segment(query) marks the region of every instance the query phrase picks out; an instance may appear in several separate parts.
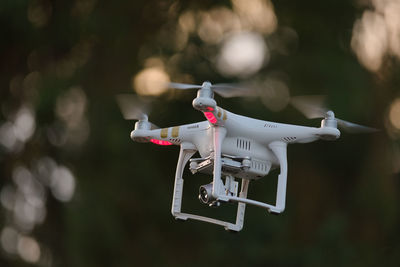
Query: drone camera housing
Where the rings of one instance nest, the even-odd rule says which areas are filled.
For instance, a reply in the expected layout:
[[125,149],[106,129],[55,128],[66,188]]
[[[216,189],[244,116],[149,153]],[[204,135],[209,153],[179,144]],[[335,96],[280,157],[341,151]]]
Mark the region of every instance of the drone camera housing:
[[210,204],[216,200],[213,196],[212,193],[213,182],[208,184],[200,186],[199,191],[199,196],[198,196],[200,201],[204,204]]

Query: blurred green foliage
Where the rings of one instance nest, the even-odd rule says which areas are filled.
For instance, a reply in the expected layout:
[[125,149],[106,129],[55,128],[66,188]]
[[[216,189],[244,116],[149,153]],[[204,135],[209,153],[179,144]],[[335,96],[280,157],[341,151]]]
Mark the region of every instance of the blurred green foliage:
[[[359,63],[350,46],[354,21],[362,15],[363,9],[351,1],[272,1],[279,25],[276,32],[265,36],[268,45],[278,38],[284,26],[296,32],[297,41],[288,44],[289,53],[285,55],[272,50],[270,63],[246,80],[259,79],[277,71],[284,74],[291,95],[326,94],[338,117],[380,128],[381,132],[369,135],[352,136],[344,134],[337,142],[320,142],[304,145],[293,145],[288,148],[289,175],[286,212],[276,217],[259,208],[247,207],[244,230],[237,234],[227,233],[219,226],[191,221],[182,223],[174,220],[170,213],[175,168],[179,149],[131,142],[129,135],[134,123],[123,119],[114,100],[115,94],[132,91],[132,77],[143,69],[147,57],[159,57],[167,60],[177,53],[168,41],[180,15],[187,11],[206,12],[215,7],[233,8],[231,1],[168,1],[164,0],[134,1],[57,0],[5,1],[0,3],[0,83],[1,125],[13,119],[13,114],[22,105],[29,105],[34,112],[35,130],[34,135],[17,149],[0,149],[0,188],[13,183],[13,170],[21,165],[34,169],[36,160],[50,156],[57,164],[69,167],[77,182],[71,201],[61,202],[47,189],[45,220],[30,230],[20,232],[34,238],[41,247],[41,259],[33,265],[44,266],[243,266],[399,266],[400,260],[399,173],[393,172],[394,152],[398,150],[398,139],[389,137],[384,124],[390,102],[398,95],[400,67],[394,58],[377,73],[369,72]],[[174,80],[189,74],[191,81],[234,82],[240,78],[222,76],[215,67],[212,55],[218,51],[218,45],[205,44],[196,34],[190,36],[187,47],[180,51],[181,61],[166,70]],[[204,120],[201,114],[190,107],[195,92],[166,93],[155,101],[151,121],[162,127]],[[260,100],[217,99],[218,104],[233,112],[266,120],[317,126],[319,122],[306,120],[290,106],[278,113],[267,110]],[[76,133],[85,127],[72,128],[68,137],[68,122],[57,114],[57,104],[72,88],[78,88],[75,92],[84,92],[83,126],[86,121],[90,130],[87,139]],[[232,207],[209,210],[196,201],[198,186],[207,182],[207,176],[193,176],[185,170],[186,184],[183,209],[230,218]],[[250,195],[255,199],[274,200],[277,171],[250,185]],[[0,255],[0,266],[31,266],[16,253],[9,253],[3,249]],[[12,212],[2,207],[0,227],[14,225]]]

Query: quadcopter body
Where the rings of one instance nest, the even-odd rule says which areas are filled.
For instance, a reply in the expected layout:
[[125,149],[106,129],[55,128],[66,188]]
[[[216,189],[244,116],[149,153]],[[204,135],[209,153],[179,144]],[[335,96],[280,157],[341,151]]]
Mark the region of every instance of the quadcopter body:
[[[367,127],[350,123],[337,119],[332,111],[324,112],[323,119],[319,128],[286,124],[260,120],[238,115],[219,107],[213,97],[215,91],[223,96],[227,86],[219,87],[205,81],[201,86],[196,86],[177,84],[171,84],[174,88],[182,89],[199,88],[197,96],[193,101],[193,107],[202,112],[207,120],[201,122],[160,129],[149,122],[147,115],[143,114],[139,117],[131,134],[132,140],[139,142],[150,142],[160,145],[180,145],[180,152],[175,177],[175,182],[171,212],[174,217],[181,220],[194,219],[224,226],[226,230],[238,231],[242,229],[244,221],[245,205],[249,204],[264,208],[271,213],[278,214],[284,211],[285,207],[286,189],[288,169],[286,153],[288,144],[299,143],[307,143],[319,140],[337,140],[340,136],[340,132],[337,127],[339,123],[357,129],[372,129]],[[234,223],[183,212],[181,210],[184,180],[182,176],[184,168],[190,160],[189,170],[193,173],[204,173],[212,176],[212,182],[199,188],[199,198],[202,203],[212,206],[217,206],[225,202],[234,202],[238,204],[236,220]],[[247,192],[250,181],[257,180],[265,176],[272,170],[280,167],[278,179],[275,204],[270,204],[247,198]],[[191,158],[198,151],[201,158]],[[237,180],[241,180],[240,190]]]

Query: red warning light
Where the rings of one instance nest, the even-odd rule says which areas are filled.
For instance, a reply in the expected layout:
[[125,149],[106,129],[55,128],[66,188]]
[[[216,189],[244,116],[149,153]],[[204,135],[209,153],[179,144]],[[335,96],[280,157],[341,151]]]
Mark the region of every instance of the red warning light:
[[172,145],[172,143],[167,141],[155,139],[150,139],[150,142],[154,143],[154,144],[166,146],[167,145]]
[[212,112],[204,112],[205,117],[207,118],[210,123],[214,124],[218,121],[217,120]]

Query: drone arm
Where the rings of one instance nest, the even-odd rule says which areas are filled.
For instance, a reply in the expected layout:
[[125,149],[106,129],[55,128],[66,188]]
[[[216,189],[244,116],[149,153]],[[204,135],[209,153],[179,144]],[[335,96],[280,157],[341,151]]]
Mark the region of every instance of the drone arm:
[[275,207],[271,208],[270,207],[270,212],[273,213],[280,213],[284,211],[285,207],[286,192],[287,180],[287,169],[288,171],[287,162],[287,144],[283,142],[274,142],[269,145],[269,146],[275,154],[278,159],[280,166],[280,171],[281,171],[278,177],[277,194],[276,199],[276,203]]
[[221,149],[222,143],[226,135],[226,129],[223,127],[222,127],[217,126],[213,127],[213,133],[214,139],[213,137],[214,145],[214,157],[213,178],[213,184],[212,193],[215,198],[217,198],[223,195],[223,183],[221,177]]

